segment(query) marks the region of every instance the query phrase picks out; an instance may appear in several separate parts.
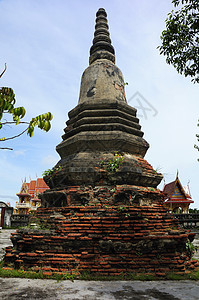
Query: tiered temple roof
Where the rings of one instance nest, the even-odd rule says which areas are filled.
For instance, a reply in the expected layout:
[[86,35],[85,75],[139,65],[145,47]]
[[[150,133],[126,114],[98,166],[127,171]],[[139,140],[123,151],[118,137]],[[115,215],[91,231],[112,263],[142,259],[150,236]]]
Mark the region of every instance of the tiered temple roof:
[[[16,207],[18,210],[18,214],[23,213],[28,214],[30,210],[34,210],[38,207],[40,206],[40,201],[42,201],[38,198],[38,194],[42,193],[49,188],[42,178],[37,178],[36,180],[32,180],[28,183],[29,182],[24,181],[21,188],[20,193],[17,193],[18,198],[19,196],[19,201],[16,205]],[[38,204],[39,202],[39,206]]]
[[177,175],[175,180],[165,185],[163,189],[163,193],[165,194],[165,206],[169,208],[172,211],[177,212],[178,209],[181,208],[183,209],[183,212],[188,212],[189,205],[194,202],[191,197],[190,193],[188,193],[186,192],[190,190],[188,189],[183,187]]
[[38,178],[35,180],[31,180],[29,184],[29,192],[32,197],[35,198],[36,195],[38,195],[38,193],[42,193],[46,190],[49,189],[49,188],[45,182],[44,182],[43,178]]

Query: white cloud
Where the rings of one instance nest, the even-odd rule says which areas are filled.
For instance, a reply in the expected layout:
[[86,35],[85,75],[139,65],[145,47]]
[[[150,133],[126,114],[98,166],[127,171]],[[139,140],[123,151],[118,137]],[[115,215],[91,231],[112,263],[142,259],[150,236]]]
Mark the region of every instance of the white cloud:
[[26,151],[27,150],[17,150],[15,151],[14,149],[14,155],[17,156],[24,156]]
[[56,156],[50,155],[48,155],[44,157],[43,156],[42,163],[44,165],[53,167],[57,162],[58,161]]

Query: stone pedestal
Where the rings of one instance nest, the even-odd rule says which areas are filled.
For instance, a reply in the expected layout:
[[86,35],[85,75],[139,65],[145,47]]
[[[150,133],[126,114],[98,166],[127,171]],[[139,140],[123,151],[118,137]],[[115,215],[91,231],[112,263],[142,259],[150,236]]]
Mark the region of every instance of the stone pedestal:
[[61,192],[67,194],[68,204],[58,208],[40,208],[37,212],[37,218],[39,219],[40,229],[28,230],[20,230],[11,237],[15,249],[7,248],[4,264],[13,262],[14,268],[30,269],[35,271],[40,270],[49,275],[58,272],[71,272],[77,275],[85,271],[94,276],[114,276],[122,274],[136,273],[152,274],[158,276],[165,276],[169,273],[185,274],[198,267],[199,263],[195,260],[190,260],[191,254],[186,247],[186,243],[193,240],[194,234],[186,232],[180,228],[177,220],[163,208],[163,195],[159,190],[127,185],[116,186],[86,187],[75,186]]

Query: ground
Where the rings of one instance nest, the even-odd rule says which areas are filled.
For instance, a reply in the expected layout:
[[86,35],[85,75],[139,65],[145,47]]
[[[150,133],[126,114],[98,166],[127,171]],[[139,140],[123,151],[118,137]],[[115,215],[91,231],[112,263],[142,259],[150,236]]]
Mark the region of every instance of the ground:
[[38,300],[43,299],[52,300],[56,299],[65,300],[71,300],[75,299],[82,300],[124,300],[128,299],[135,300],[189,300],[198,300],[199,288],[199,282],[191,281],[150,281],[146,282],[136,281],[112,281],[108,282],[100,281],[81,281],[75,280],[74,282],[66,281],[59,282],[52,280],[37,280],[13,278],[7,279],[0,278],[0,284],[1,288],[0,293],[0,299],[5,300],[10,299],[14,300],[23,299],[33,299]]

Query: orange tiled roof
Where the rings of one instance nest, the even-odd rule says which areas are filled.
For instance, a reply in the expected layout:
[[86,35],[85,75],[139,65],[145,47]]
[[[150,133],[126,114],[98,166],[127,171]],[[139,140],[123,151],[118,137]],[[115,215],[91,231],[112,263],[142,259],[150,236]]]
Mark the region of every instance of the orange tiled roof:
[[28,194],[30,194],[32,198],[38,198],[37,195],[44,192],[45,190],[49,189],[49,188],[44,181],[43,178],[37,178],[37,180],[31,180],[30,183],[27,183],[26,181],[26,185],[28,189]]
[[49,188],[45,182],[44,182],[43,178],[37,178],[36,184],[36,188],[39,189],[49,189]]
[[44,181],[43,178],[37,178],[36,184],[35,187],[35,192],[34,190],[35,195],[41,193],[42,193],[46,190],[49,189],[49,188]]
[[166,194],[167,198],[168,197],[173,193],[175,187],[176,181],[176,180],[172,182],[170,182],[170,183],[165,185],[163,189],[163,193]]
[[35,188],[36,184],[36,180],[31,180],[29,184],[29,192],[31,196],[34,196]]
[[31,180],[29,184],[29,190],[34,190],[35,189],[36,181],[35,180]]
[[[170,183],[165,185],[163,189],[163,193],[165,194],[165,202],[169,203],[174,202],[172,203],[176,202],[176,203],[181,201],[184,202],[194,203],[194,202],[189,194],[187,194],[182,186],[180,181],[178,177],[177,175],[175,181],[171,182]],[[177,185],[181,193],[181,197],[178,196],[177,198],[175,195],[175,188]]]

